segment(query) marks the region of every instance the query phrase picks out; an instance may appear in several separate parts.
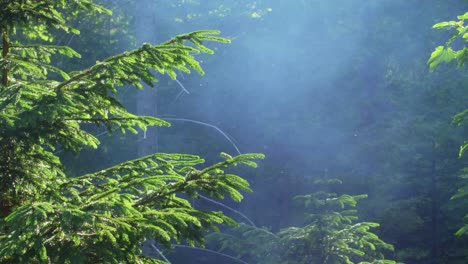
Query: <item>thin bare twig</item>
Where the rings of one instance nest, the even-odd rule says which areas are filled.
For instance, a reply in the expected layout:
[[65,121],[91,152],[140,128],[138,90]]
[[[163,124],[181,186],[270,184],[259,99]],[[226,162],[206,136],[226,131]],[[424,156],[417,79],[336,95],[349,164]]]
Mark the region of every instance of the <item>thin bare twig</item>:
[[214,250],[204,248],[194,247],[184,245],[180,245],[174,244],[174,247],[191,249],[203,251],[218,255],[234,260],[240,263],[246,264],[250,264],[238,258],[222,253],[218,252]]

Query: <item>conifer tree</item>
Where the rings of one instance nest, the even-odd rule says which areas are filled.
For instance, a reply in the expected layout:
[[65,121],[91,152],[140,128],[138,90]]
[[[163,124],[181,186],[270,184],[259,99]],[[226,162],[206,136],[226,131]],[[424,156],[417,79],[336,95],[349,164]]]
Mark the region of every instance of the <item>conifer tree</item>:
[[155,117],[131,114],[117,99],[116,94],[120,88],[132,86],[142,90],[144,82],[151,87],[158,80],[154,72],[176,78],[176,69],[188,73],[193,70],[203,75],[203,71],[193,54],[214,52],[203,44],[208,41],[227,43],[228,39],[217,36],[218,30],[205,30],[179,35],[159,45],[145,44],[139,48],[107,58],[86,69],[74,72],[65,72],[51,62],[56,53],[73,58],[81,56],[70,47],[47,44],[55,40],[51,29],[76,34],[80,32],[67,23],[71,17],[87,14],[105,13],[110,15],[111,11],[91,0],[0,0],[0,30],[2,37],[0,69],[2,75],[0,89],[0,263],[164,263],[141,255],[140,244],[149,237],[168,247],[173,243],[204,244],[204,230],[217,228],[217,224],[236,224],[221,212],[200,210],[193,207],[188,198],[197,198],[199,191],[214,198],[229,197],[236,201],[242,200],[241,191],[250,191],[248,183],[240,177],[225,170],[240,163],[255,167],[254,159],[262,158],[262,154],[246,154],[234,157],[222,153],[223,161],[210,166],[203,166],[204,160],[196,155],[158,153],[121,163],[109,168],[76,177],[70,177],[56,153],[57,149],[76,153],[86,147],[97,148],[100,140],[82,128],[91,125],[105,127],[110,134],[117,131],[137,133],[137,129],[145,130],[150,126],[169,126],[167,122]]
[[305,213],[303,225],[287,227],[274,234],[266,228],[258,228],[246,225],[233,228],[230,234],[214,233],[209,235],[209,239],[216,242],[219,247],[218,251],[225,251],[256,263],[277,263],[300,264],[310,263],[331,264],[396,264],[396,261],[385,259],[384,252],[394,250],[393,246],[385,242],[370,230],[380,225],[374,222],[358,222],[357,203],[368,195],[357,195],[339,194],[327,191],[329,186],[342,183],[335,179],[317,181],[315,185],[322,190],[313,193],[294,197],[295,201]]
[[[466,20],[468,20],[468,11],[462,15],[457,16],[457,20],[445,21],[440,22],[433,25],[433,29],[446,30],[451,31],[451,36],[444,45],[441,45],[435,48],[430,57],[427,63],[429,66],[430,70],[434,70],[442,64],[445,63],[449,63],[456,61],[459,68],[461,67],[465,67],[468,60],[468,32],[467,34],[468,29],[465,25]],[[467,198],[468,194],[468,185],[465,180],[468,179],[468,168],[466,168],[461,171],[460,176],[462,178],[463,182],[462,186],[458,189],[457,193],[453,195],[451,199]],[[466,126],[468,118],[468,109],[466,109],[458,113],[453,117],[453,123],[459,126]],[[465,215],[464,219],[464,223],[456,233],[457,236],[468,234],[468,215]],[[468,149],[468,140],[467,140],[460,146],[459,153],[459,157],[466,156],[466,152]]]

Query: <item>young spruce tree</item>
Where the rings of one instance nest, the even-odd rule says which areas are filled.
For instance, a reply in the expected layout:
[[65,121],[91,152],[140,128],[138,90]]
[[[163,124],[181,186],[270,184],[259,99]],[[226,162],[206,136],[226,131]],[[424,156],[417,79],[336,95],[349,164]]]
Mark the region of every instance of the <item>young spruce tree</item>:
[[0,29],[2,39],[0,65],[1,78],[0,99],[0,263],[164,263],[141,255],[140,244],[151,237],[168,247],[173,243],[184,241],[191,245],[203,244],[205,229],[216,229],[216,224],[236,224],[221,212],[199,210],[193,207],[187,198],[196,197],[199,191],[216,198],[230,197],[236,201],[243,199],[240,191],[250,191],[248,183],[239,176],[225,172],[226,168],[237,164],[256,165],[253,159],[262,158],[261,154],[247,154],[234,157],[222,153],[223,162],[203,167],[203,159],[195,155],[158,153],[119,164],[107,169],[77,177],[66,176],[64,165],[54,152],[57,148],[78,153],[84,147],[98,148],[99,140],[81,127],[92,124],[104,127],[111,133],[117,131],[136,133],[138,128],[144,130],[149,126],[168,126],[167,122],[155,117],[133,115],[115,99],[118,88],[132,86],[142,89],[142,82],[152,86],[157,79],[153,71],[176,78],[175,69],[186,72],[193,70],[204,73],[192,54],[201,52],[213,53],[204,45],[204,41],[229,42],[226,38],[217,37],[218,31],[208,30],[179,35],[159,45],[145,44],[140,48],[107,58],[84,70],[68,73],[50,64],[55,53],[78,58],[78,53],[68,47],[42,44],[52,42],[54,37],[50,29],[76,34],[80,32],[67,24],[69,16],[112,12],[90,0],[0,0]]
[[335,179],[317,180],[316,185],[320,191],[305,195],[294,196],[294,200],[305,214],[303,223],[299,226],[293,226],[282,229],[278,232],[274,233],[267,229],[243,225],[233,228],[229,234],[217,233],[210,234],[208,238],[220,247],[217,251],[224,251],[254,263],[265,264],[269,263],[298,264],[397,264],[394,260],[386,259],[384,254],[394,250],[393,246],[385,242],[370,230],[377,227],[379,223],[369,222],[359,222],[357,206],[360,199],[368,198],[366,194],[358,195],[339,194],[327,191],[332,185],[341,184],[340,180]]

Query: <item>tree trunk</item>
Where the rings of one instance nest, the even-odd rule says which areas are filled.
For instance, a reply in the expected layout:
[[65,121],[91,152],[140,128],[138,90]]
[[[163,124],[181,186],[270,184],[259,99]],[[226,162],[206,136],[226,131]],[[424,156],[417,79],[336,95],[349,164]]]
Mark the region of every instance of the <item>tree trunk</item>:
[[[9,43],[6,30],[2,32],[2,58],[4,58],[8,55],[9,51]],[[6,87],[7,85],[8,87],[8,71],[7,66],[3,66],[2,73],[2,85]]]

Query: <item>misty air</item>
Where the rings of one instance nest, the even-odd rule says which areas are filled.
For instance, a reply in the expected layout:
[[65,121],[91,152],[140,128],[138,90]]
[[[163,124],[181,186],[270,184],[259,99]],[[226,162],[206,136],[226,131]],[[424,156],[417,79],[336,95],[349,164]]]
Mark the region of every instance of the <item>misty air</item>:
[[218,1],[204,0],[0,0],[0,76],[0,263],[118,263],[197,264],[468,264],[468,127],[468,76],[467,72],[468,50],[468,5],[467,1],[417,0],[259,0]]

